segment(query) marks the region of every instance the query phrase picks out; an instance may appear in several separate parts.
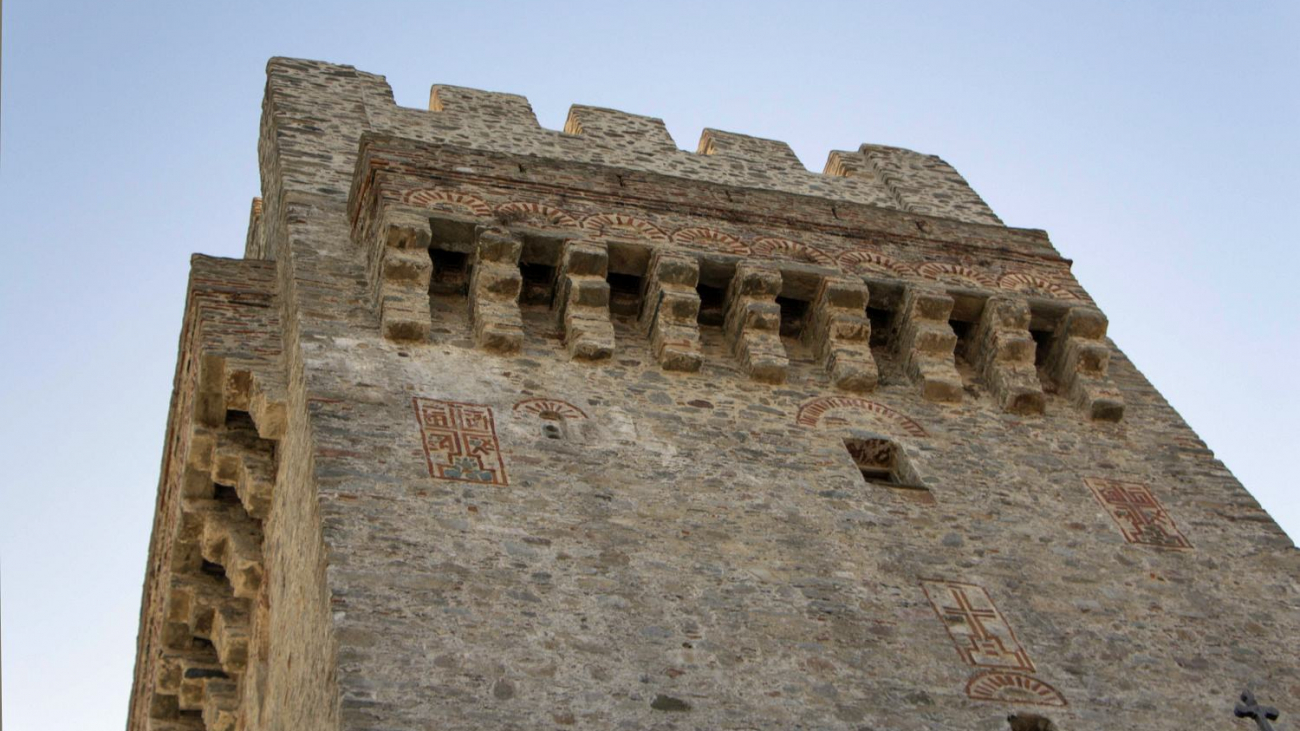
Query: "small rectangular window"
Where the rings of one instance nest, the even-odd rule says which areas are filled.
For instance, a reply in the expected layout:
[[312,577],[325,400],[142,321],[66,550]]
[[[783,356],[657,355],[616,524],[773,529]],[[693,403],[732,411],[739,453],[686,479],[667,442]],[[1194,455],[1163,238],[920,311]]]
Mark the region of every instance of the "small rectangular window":
[[906,467],[905,459],[898,445],[892,440],[885,438],[845,438],[844,444],[866,483],[870,485],[888,488],[900,497],[923,504],[934,504],[935,500],[930,490],[919,482]]

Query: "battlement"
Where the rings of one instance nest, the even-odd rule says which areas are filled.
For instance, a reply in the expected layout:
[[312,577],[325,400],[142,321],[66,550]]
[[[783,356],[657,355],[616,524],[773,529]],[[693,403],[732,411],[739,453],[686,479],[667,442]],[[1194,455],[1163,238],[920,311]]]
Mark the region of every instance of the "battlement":
[[[427,110],[398,107],[384,77],[322,62],[277,58],[268,63],[268,99],[286,111],[294,105],[317,110],[334,105],[370,130],[422,141],[460,145],[480,149],[643,171],[744,188],[778,191],[864,204],[971,223],[1001,225],[1001,220],[955,170],[940,158],[893,147],[863,145],[857,152],[832,151],[822,173],[809,172],[785,142],[705,128],[694,153],[679,148],[661,119],[610,109],[576,104],[571,107],[563,131],[542,128],[527,99],[521,95],[442,85],[432,86]],[[353,152],[342,145],[339,153]]]

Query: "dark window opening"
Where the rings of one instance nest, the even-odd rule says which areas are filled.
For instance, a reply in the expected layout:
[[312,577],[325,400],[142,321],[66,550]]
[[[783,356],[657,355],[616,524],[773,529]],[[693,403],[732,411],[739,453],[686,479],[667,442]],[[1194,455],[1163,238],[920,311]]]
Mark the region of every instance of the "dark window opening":
[[456,294],[464,295],[468,292],[469,269],[468,255],[464,253],[432,248],[430,252],[433,265],[430,286],[430,293],[447,295]]
[[201,562],[200,570],[202,574],[224,579],[226,578],[226,573],[224,567],[220,564],[214,563],[203,559]]
[[560,425],[553,423],[548,423],[542,426],[542,432],[545,437],[549,439],[558,440],[563,437],[563,431]]
[[240,504],[240,499],[234,487],[221,484],[214,484],[213,497],[214,500],[231,504]]
[[1057,727],[1050,719],[1036,714],[1026,713],[1019,713],[1007,717],[1011,731],[1057,731]]
[[871,327],[870,346],[875,347],[883,347],[888,344],[892,313],[887,310],[877,308],[867,307],[867,314]]
[[555,267],[534,263],[527,263],[520,266],[522,281],[522,289],[520,297],[520,304],[550,307],[553,295],[555,272]]
[[628,274],[611,273],[606,277],[610,287],[610,310],[612,314],[633,317],[639,314],[642,281],[641,277]]
[[723,327],[725,319],[725,301],[726,291],[722,288],[699,284],[696,289],[700,299],[700,306],[698,320],[699,326]]
[[1031,330],[1031,334],[1035,342],[1035,365],[1040,367],[1045,364],[1049,352],[1053,333],[1049,331],[1035,330]]
[[906,467],[904,457],[899,446],[890,439],[878,438],[845,438],[844,444],[866,483],[892,489],[898,496],[923,504],[934,504],[935,500],[929,489],[919,483]]
[[973,323],[954,320],[950,320],[949,324],[957,338],[957,343],[954,351],[956,357],[969,362],[971,350],[971,335],[973,331]]
[[809,304],[805,301],[781,297],[777,297],[776,301],[780,308],[780,336],[788,338],[797,338],[801,337],[806,312]]

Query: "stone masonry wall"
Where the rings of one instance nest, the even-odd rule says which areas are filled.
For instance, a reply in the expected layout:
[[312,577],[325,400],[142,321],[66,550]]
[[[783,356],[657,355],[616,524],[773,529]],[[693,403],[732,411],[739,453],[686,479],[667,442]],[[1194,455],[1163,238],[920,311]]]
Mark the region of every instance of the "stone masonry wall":
[[[1042,233],[1004,227],[952,169],[931,156],[872,145],[833,155],[823,176],[806,172],[780,143],[707,130],[696,154],[678,151],[657,119],[574,106],[564,134],[539,129],[523,97],[436,86],[429,111],[398,109],[381,77],[315,61],[271,60],[261,140],[263,199],[252,215],[247,255],[272,260],[275,272],[283,406],[273,500],[264,524],[265,610],[229,728],[256,729],[1009,729],[1008,715],[1043,715],[1062,731],[1231,727],[1231,704],[1244,686],[1283,709],[1300,709],[1300,553],[1105,334],[1105,321]],[[149,718],[150,687],[138,668],[131,729],[227,728],[217,713]],[[155,611],[146,601],[141,658],[150,657]]]

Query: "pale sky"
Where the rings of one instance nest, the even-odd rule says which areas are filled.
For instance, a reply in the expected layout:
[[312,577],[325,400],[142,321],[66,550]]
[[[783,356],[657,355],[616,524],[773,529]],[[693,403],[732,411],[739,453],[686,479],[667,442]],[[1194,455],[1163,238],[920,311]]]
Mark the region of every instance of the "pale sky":
[[256,143],[266,60],[275,55],[323,59],[386,75],[402,105],[425,108],[430,84],[445,83],[525,94],[546,127],[560,128],[572,102],[661,116],[681,147],[693,150],[704,126],[788,141],[807,167],[820,172],[828,152],[872,141],[940,155],[954,165],[1009,225],[1045,229],[1110,319],[1113,338],[1292,536],[1300,535],[1300,502],[1293,487],[1297,431],[1297,196],[1300,192],[1300,3],[1290,2],[680,2],[134,2],[11,0],[4,6],[0,170],[0,401],[8,417],[0,422],[0,564],[2,568],[4,727],[12,731],[121,729],[125,721],[141,593],[190,253],[241,256],[250,199],[259,193]]

